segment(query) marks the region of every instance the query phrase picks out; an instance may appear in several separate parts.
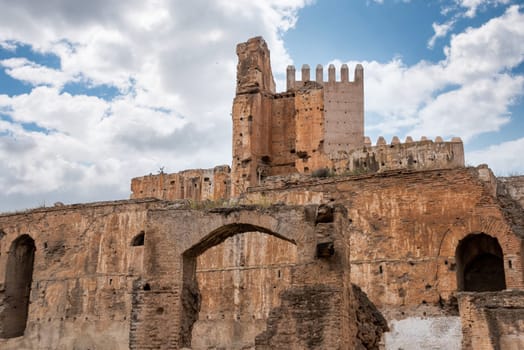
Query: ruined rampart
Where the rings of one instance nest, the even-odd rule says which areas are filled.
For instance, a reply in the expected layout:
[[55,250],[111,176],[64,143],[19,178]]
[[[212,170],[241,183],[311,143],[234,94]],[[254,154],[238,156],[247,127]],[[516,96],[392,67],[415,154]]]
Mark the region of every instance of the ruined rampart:
[[0,349],[236,349],[453,349],[501,349],[522,347],[524,200],[523,177],[496,179],[487,165],[465,168],[462,140],[400,140],[395,136],[389,145],[381,137],[374,146],[363,135],[363,68],[357,64],[354,80],[350,82],[348,66],[342,65],[340,82],[331,65],[325,82],[322,67],[317,67],[315,81],[311,80],[309,68],[304,65],[301,80],[296,81],[293,67],[288,67],[287,92],[276,93],[266,43],[259,37],[238,45],[237,88],[233,106],[233,159],[231,171],[228,166],[143,176],[132,180],[132,200],[35,209],[27,212],[0,215]]
[[461,138],[453,138],[450,142],[446,142],[438,136],[434,141],[423,138],[419,141],[413,141],[412,137],[407,137],[404,143],[401,143],[398,137],[393,137],[391,143],[387,144],[384,138],[380,137],[375,146],[371,146],[370,138],[366,138],[366,147],[358,148],[345,152],[340,152],[333,158],[333,168],[336,174],[352,174],[380,172],[405,169],[412,170],[451,169],[465,166],[463,144]]
[[230,198],[230,169],[228,165],[217,166],[212,169],[199,169],[187,170],[171,174],[162,173],[154,175],[152,174],[131,179],[131,199],[146,198],[155,198],[169,200],[187,199],[193,201],[218,200]]
[[128,349],[132,305],[131,294],[133,281],[143,274],[144,238],[147,210],[164,205],[158,200],[132,200],[36,209],[21,213],[0,216],[0,349],[110,349],[121,350]]

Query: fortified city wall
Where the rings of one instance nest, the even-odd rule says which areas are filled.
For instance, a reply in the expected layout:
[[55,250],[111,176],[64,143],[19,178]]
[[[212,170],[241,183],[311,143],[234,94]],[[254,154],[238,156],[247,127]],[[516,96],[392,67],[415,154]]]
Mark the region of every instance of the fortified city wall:
[[336,81],[334,67],[328,67],[328,81],[323,81],[322,67],[317,67],[315,81],[311,81],[308,66],[303,67],[301,80],[296,80],[293,67],[288,67],[287,92],[275,93],[267,45],[258,37],[238,45],[237,88],[233,106],[233,165],[132,178],[132,200],[45,208],[0,216],[0,348],[5,349],[212,349],[420,349],[425,347],[455,349],[518,349],[524,344],[524,208],[524,176],[496,179],[486,165],[465,168],[463,145],[459,138],[412,141],[410,137],[403,143],[395,136],[388,145],[382,137],[372,146],[363,129],[363,68],[357,65],[353,81],[349,81],[349,68],[342,66],[340,83]]

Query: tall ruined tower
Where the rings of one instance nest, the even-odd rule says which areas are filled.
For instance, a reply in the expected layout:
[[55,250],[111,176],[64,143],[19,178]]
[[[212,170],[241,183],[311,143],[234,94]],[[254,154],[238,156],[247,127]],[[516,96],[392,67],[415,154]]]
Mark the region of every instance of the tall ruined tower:
[[363,146],[364,136],[363,69],[361,65],[357,65],[353,82],[349,80],[349,71],[347,65],[341,65],[340,81],[336,80],[335,66],[331,65],[328,70],[328,80],[324,82],[322,65],[317,66],[315,73],[315,80],[311,80],[309,66],[303,65],[301,80],[295,80],[295,67],[289,66],[287,70],[287,91],[277,95],[270,64],[270,55],[265,41],[259,36],[238,45],[237,85],[232,114],[233,122],[233,153],[231,183],[231,196],[236,197],[250,187],[256,185],[266,176],[311,172],[321,168],[331,167],[331,161],[336,158],[339,152],[345,152]]
[[232,115],[233,121],[233,152],[231,186],[232,197],[234,197],[243,192],[248,187],[257,183],[257,169],[260,174],[262,168],[268,165],[271,151],[270,139],[271,129],[271,107],[272,97],[275,92],[275,85],[271,71],[269,51],[265,42],[261,37],[256,37],[237,45],[238,64],[237,69],[237,82],[236,95],[234,99]]

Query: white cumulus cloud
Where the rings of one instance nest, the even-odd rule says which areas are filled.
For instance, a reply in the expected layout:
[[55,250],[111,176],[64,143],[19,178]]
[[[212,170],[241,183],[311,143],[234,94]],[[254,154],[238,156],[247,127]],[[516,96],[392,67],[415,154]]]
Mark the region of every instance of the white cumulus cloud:
[[[524,75],[512,73],[512,69],[524,63],[524,15],[517,6],[510,6],[502,16],[495,18],[476,28],[469,28],[464,32],[453,35],[445,49],[445,59],[439,62],[430,62],[422,61],[411,66],[405,65],[399,57],[385,63],[374,61],[363,62],[365,70],[365,78],[366,112],[381,116],[380,120],[376,120],[367,130],[375,134],[391,135],[397,133],[411,134],[416,137],[424,135],[432,137],[439,136],[447,137],[460,136],[467,142],[477,135],[498,130],[510,120],[509,109],[516,100],[524,95]],[[351,66],[358,62],[349,62]]]
[[513,140],[490,146],[484,149],[466,153],[466,160],[470,165],[488,164],[493,169],[495,169],[495,175],[500,176],[510,176],[518,174],[522,176],[522,169],[524,169],[524,158],[521,156],[524,152],[524,138],[518,138],[520,139]]
[[[270,45],[274,70],[283,73],[291,60],[284,46],[282,34],[295,25],[299,9],[309,4],[311,0],[267,0],[263,1],[195,0],[190,2],[178,0],[127,1],[123,2],[58,0],[49,2],[28,0],[12,1],[0,0],[0,47],[14,51],[20,45],[29,46],[37,53],[57,55],[60,61],[60,67],[49,67],[25,56],[1,60],[0,67],[12,78],[26,84],[31,91],[20,95],[0,95],[0,190],[4,195],[0,210],[34,206],[59,200],[65,202],[128,198],[130,178],[156,172],[162,167],[171,172],[187,168],[208,167],[231,162],[231,102],[234,95],[236,65],[235,44],[261,34]],[[110,88],[116,96],[103,99],[87,90]],[[76,83],[86,89],[87,95],[69,90],[70,83]]]

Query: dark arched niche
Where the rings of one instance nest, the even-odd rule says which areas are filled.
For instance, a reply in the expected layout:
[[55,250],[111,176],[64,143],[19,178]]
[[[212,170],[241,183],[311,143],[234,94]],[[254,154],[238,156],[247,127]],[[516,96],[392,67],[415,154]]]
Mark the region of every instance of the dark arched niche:
[[143,246],[145,241],[145,233],[146,232],[142,231],[136,235],[132,240],[131,242],[131,246]]
[[270,235],[283,240],[293,245],[297,245],[294,241],[268,229],[256,225],[239,223],[228,224],[214,230],[203,238],[195,245],[183,253],[183,281],[182,302],[184,315],[181,318],[182,322],[180,330],[180,337],[183,346],[190,347],[193,326],[197,319],[200,310],[201,298],[200,292],[196,276],[196,263],[198,257],[208,250],[222,243],[229,238],[244,233],[250,233],[257,232]]
[[506,289],[504,268],[503,253],[497,239],[484,233],[478,234],[470,234],[459,242],[456,251],[457,273],[457,280],[458,290],[463,291],[474,291],[478,292],[489,291],[498,291]]
[[28,235],[22,235],[15,240],[11,245],[7,261],[5,284],[5,292],[3,304],[5,309],[0,313],[1,334],[1,338],[10,338],[22,336],[26,328],[33,270],[35,246],[34,240]]

